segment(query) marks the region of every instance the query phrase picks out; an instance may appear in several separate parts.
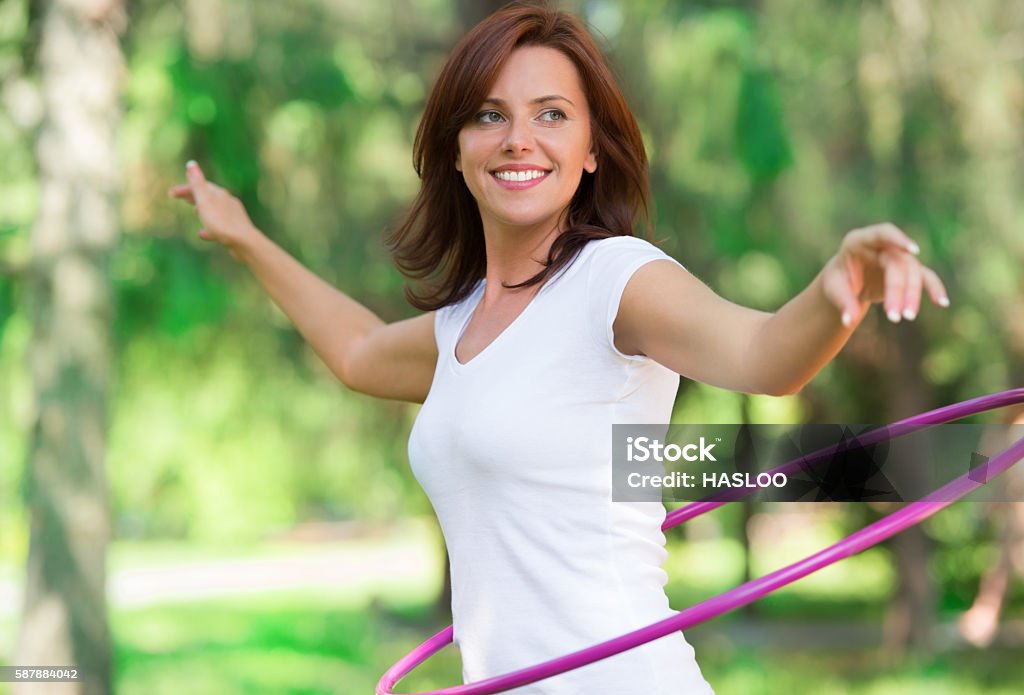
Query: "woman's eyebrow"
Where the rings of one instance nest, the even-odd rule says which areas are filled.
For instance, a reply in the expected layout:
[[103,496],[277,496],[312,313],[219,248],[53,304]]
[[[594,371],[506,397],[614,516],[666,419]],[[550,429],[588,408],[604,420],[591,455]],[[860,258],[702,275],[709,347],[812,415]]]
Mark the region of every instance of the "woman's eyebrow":
[[[571,106],[575,106],[572,101],[562,96],[553,94],[539,97],[530,101],[531,104],[535,104],[544,103],[556,100],[562,100],[568,102]],[[504,100],[494,97],[490,97],[484,100],[483,104],[492,104],[501,107],[507,106],[507,104]]]

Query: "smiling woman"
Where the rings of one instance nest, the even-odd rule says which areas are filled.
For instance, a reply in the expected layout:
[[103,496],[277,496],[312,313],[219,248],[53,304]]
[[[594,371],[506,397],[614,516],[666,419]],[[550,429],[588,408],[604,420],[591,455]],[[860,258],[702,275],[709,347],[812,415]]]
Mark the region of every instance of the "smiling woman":
[[[505,265],[491,281],[491,292],[540,285],[569,263],[590,240],[633,233],[638,221],[646,222],[649,195],[648,164],[640,131],[599,48],[579,21],[569,15],[516,3],[476,26],[453,50],[430,93],[414,144],[414,165],[422,180],[422,187],[407,216],[387,240],[396,264],[411,278],[432,280],[432,285],[405,293],[412,304],[428,312],[464,299],[495,258],[495,246],[519,246],[521,261]],[[513,308],[522,302],[519,292],[504,297]]]
[[[409,437],[410,464],[438,516],[451,562],[453,641],[459,646],[466,683],[497,676],[586,647],[672,615],[665,593],[663,505],[610,501],[611,423],[656,422],[668,418],[680,376],[643,356],[621,354],[610,332],[622,291],[633,271],[653,260],[680,265],[650,243],[633,236],[636,218],[647,211],[647,162],[638,128],[606,64],[583,26],[569,15],[527,6],[511,6],[482,22],[455,48],[432,91],[417,135],[415,160],[424,185],[408,217],[391,239],[396,262],[408,273],[441,274],[432,290],[412,303],[434,311],[438,361],[429,392]],[[711,691],[683,634],[676,633],[578,670],[509,691],[521,695],[613,694],[618,695],[706,695]]]
[[[641,133],[605,59],[580,21],[569,14],[517,1],[487,18],[462,39],[450,54],[428,98],[414,145],[414,163],[423,185],[409,212],[388,240],[395,262],[417,286],[405,294],[424,314],[391,324],[313,275],[253,226],[238,200],[211,182],[193,162],[188,182],[171,193],[194,203],[204,225],[200,237],[221,243],[246,264],[342,383],[365,394],[422,403],[408,441],[410,465],[439,518],[451,563],[453,638],[460,648],[466,682],[491,678],[622,635],[673,616],[665,591],[665,508],[661,503],[612,501],[612,424],[667,423],[682,376],[738,391],[774,394],[795,393],[839,351],[871,303],[882,301],[891,320],[916,318],[924,287],[936,304],[949,304],[940,279],[917,260],[918,246],[891,223],[851,231],[810,286],[774,313],[750,310],[721,298],[655,245],[634,235],[636,223],[647,222],[648,168]],[[711,690],[683,633],[675,632],[602,660],[512,691],[520,695],[707,695]]]

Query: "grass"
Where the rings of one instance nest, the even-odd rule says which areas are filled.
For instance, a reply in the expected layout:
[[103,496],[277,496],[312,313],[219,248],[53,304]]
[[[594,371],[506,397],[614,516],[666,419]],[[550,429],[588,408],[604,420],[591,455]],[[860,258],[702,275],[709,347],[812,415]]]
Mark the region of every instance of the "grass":
[[[112,624],[116,638],[117,690],[121,695],[158,695],[187,692],[193,695],[282,695],[369,695],[382,672],[403,654],[444,625],[431,617],[429,605],[382,602],[356,606],[338,597],[295,593],[170,605],[114,613]],[[719,637],[694,643],[703,672],[719,695],[774,695],[788,692],[845,695],[1007,695],[1020,692],[1024,668],[1019,652],[994,650],[957,652],[926,660],[910,660],[895,666],[883,666],[883,655],[871,650],[776,650],[767,645],[757,649],[738,647]],[[458,653],[451,645],[401,684],[400,692],[434,689],[461,682]]]
[[[190,692],[195,695],[236,693],[371,694],[378,678],[389,665],[441,626],[429,621],[427,605],[375,604],[358,607],[298,593],[267,598],[177,606],[174,610],[155,608],[119,615],[115,621],[119,675],[118,690],[122,695]],[[418,689],[430,689],[458,683],[461,669],[457,652],[450,647],[408,682]]]
[[[112,613],[118,695],[158,695],[187,692],[191,695],[370,695],[380,675],[401,656],[446,625],[431,613],[440,580],[436,568],[419,575],[397,573],[388,565],[388,576],[338,589],[294,590],[200,600],[183,600],[130,609],[115,607]],[[1024,669],[1019,650],[964,650],[892,665],[877,650],[809,643],[800,649],[783,648],[781,639],[733,639],[727,629],[745,625],[738,614],[729,614],[687,633],[706,677],[719,695],[775,695],[782,693],[853,695],[1007,695],[1020,692]],[[764,634],[776,634],[781,621],[833,621],[852,627],[858,620],[880,625],[891,579],[879,559],[863,554],[758,602],[760,619],[772,621]],[[671,603],[678,610],[736,585],[742,572],[742,555],[726,542],[694,542],[673,545],[668,566]],[[113,549],[112,566],[134,568],[226,557],[219,549],[121,545]],[[436,689],[462,682],[458,651],[450,645],[400,684],[399,693]],[[400,554],[433,541],[428,533],[405,529],[394,538],[368,540],[371,549],[394,543],[392,551]],[[16,628],[16,619],[0,617],[0,647]],[[306,549],[259,549],[260,556],[305,553]],[[770,561],[778,567],[804,548],[787,549]],[[758,574],[775,568],[755,562]],[[9,685],[0,683],[0,695],[10,695]],[[237,548],[234,557],[248,556],[250,551]]]

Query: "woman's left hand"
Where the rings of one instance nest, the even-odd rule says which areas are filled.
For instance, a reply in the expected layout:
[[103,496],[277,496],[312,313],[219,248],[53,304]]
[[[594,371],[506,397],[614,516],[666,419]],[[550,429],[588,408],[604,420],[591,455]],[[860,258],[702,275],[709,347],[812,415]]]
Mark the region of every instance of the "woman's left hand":
[[896,324],[902,318],[913,320],[919,312],[923,285],[933,303],[944,308],[949,305],[948,295],[942,282],[935,272],[921,263],[917,257],[920,247],[901,230],[891,223],[882,223],[850,231],[846,234],[836,255],[831,258],[821,273],[827,298],[838,308],[844,326],[851,326],[860,320],[869,303],[884,302],[884,309],[889,320]]

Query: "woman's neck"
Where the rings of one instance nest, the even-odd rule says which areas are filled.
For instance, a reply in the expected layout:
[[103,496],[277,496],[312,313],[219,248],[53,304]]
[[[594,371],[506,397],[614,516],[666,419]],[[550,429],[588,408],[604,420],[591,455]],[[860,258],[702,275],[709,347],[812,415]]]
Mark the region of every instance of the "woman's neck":
[[485,225],[484,232],[487,263],[485,275],[486,279],[485,299],[492,301],[506,295],[537,291],[537,286],[512,290],[505,289],[502,284],[517,284],[527,280],[543,270],[552,244],[562,230],[552,221],[532,228],[512,227],[497,224]]

